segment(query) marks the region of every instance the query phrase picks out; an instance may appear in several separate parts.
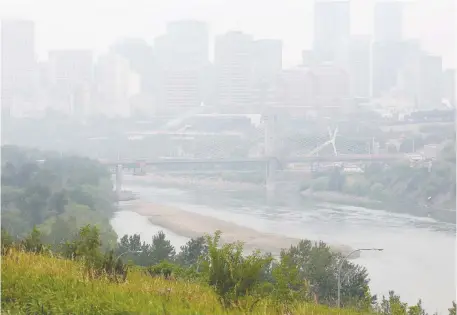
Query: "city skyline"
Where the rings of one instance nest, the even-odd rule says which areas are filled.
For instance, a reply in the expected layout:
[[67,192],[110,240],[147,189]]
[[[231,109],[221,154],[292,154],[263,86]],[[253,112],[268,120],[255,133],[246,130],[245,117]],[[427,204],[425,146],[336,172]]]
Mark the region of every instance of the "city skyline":
[[[239,30],[251,35],[256,39],[279,39],[283,41],[283,63],[286,68],[300,63],[302,50],[311,48],[313,40],[313,0],[289,0],[283,5],[265,3],[261,10],[253,11],[247,7],[255,8],[259,1],[254,0],[243,10],[239,10],[242,6],[240,1],[231,1],[229,6],[224,0],[193,0],[186,2],[176,0],[169,3],[153,6],[153,13],[143,0],[138,0],[129,5],[124,0],[110,1],[109,7],[105,1],[98,1],[90,7],[87,1],[80,2],[44,0],[38,5],[28,0],[7,0],[0,4],[1,18],[15,18],[32,19],[36,25],[37,55],[44,60],[48,50],[63,49],[92,49],[97,55],[106,51],[113,42],[120,38],[131,37],[144,38],[149,44],[153,45],[154,38],[165,33],[167,23],[178,19],[191,19],[203,21],[209,26],[210,44],[210,59],[213,60],[214,41],[216,36],[232,30]],[[455,7],[450,0],[439,0],[433,7],[420,0],[416,0],[417,6],[407,5],[404,32],[406,38],[420,37],[425,50],[435,55],[442,55],[445,68],[456,68],[455,43],[451,40],[456,33],[450,27],[452,19],[448,20],[455,12]],[[374,0],[351,0],[351,34],[373,34],[373,20]],[[50,13],[50,6],[53,12],[60,11],[59,15]],[[269,23],[273,18],[280,23]],[[430,12],[426,17],[424,12]],[[435,23],[430,22],[435,19]]]

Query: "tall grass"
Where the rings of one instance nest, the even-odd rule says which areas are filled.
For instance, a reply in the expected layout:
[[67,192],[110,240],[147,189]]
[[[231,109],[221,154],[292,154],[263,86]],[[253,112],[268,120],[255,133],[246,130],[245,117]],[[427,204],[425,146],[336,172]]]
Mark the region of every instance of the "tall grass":
[[[104,279],[89,280],[85,274],[85,268],[81,263],[42,255],[31,254],[15,250],[2,257],[1,273],[2,314],[165,314],[181,314],[185,315],[198,314],[218,315],[223,314],[286,314],[284,306],[280,307],[273,305],[269,300],[263,300],[255,304],[254,309],[224,309],[212,289],[204,284],[183,281],[167,280],[159,277],[153,278],[136,269],[129,272],[126,283],[114,283]],[[302,304],[288,307],[287,314],[302,314],[325,315],[333,314],[350,315],[361,314],[350,310],[338,310],[312,304]]]

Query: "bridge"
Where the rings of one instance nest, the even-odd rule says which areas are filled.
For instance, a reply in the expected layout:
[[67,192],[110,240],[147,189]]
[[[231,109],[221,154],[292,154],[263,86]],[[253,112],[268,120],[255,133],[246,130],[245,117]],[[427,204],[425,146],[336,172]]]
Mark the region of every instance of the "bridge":
[[116,175],[116,189],[118,194],[121,193],[123,169],[137,171],[142,174],[152,171],[167,171],[171,172],[175,171],[196,172],[224,171],[241,172],[254,171],[265,172],[266,176],[266,187],[270,190],[274,190],[275,184],[275,173],[280,169],[287,169],[290,164],[312,164],[327,163],[331,162],[336,163],[353,162],[383,162],[408,159],[408,156],[401,154],[392,154],[388,155],[353,155],[319,156],[291,157],[283,159],[278,159],[274,157],[266,157],[239,159],[162,159],[140,160],[100,161],[104,164],[115,169]]
[[[244,172],[265,172],[266,184],[267,190],[275,190],[275,175],[278,170],[285,170],[293,164],[299,164],[342,163],[348,162],[357,163],[364,163],[400,160],[409,159],[403,154],[338,154],[335,142],[338,131],[338,126],[333,131],[328,128],[328,140],[315,148],[310,152],[306,154],[298,156],[281,157],[275,149],[276,137],[276,124],[277,118],[275,114],[264,117],[264,132],[263,136],[264,142],[263,156],[252,158],[241,158],[237,159],[225,158],[178,158],[134,159],[121,159],[119,153],[117,160],[103,160],[99,162],[115,168],[116,178],[116,190],[120,194],[122,183],[122,175],[123,169],[130,170],[139,171],[139,173],[167,171],[177,172],[181,171],[188,172],[207,172],[214,171],[219,172],[223,171]],[[327,146],[331,146],[333,150],[333,155],[319,155],[322,149]]]
[[282,159],[264,157],[239,159],[204,159],[198,158],[194,159],[188,158],[170,158],[143,160],[122,160],[116,161],[100,160],[101,163],[111,167],[115,167],[119,165],[127,169],[135,169],[142,168],[146,166],[151,167],[162,167],[179,168],[183,166],[187,168],[192,167],[197,167],[200,169],[212,169],[215,167],[222,167],[226,170],[238,170],[240,165],[250,167],[257,165],[264,165],[275,159],[281,165],[287,165],[293,163],[303,163],[336,162],[383,162],[408,159],[408,156],[403,154],[386,154],[380,155],[357,154],[353,155],[319,156],[289,157]]

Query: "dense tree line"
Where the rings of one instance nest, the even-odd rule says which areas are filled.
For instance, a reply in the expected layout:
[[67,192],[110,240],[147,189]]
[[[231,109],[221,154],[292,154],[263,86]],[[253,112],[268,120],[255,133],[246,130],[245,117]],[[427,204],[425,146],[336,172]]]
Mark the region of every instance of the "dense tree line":
[[2,220],[1,225],[3,229],[16,238],[24,237],[34,226],[38,226],[49,239],[64,241],[67,236],[77,231],[82,226],[89,223],[96,223],[100,228],[105,243],[114,245],[116,241],[116,235],[111,228],[109,221],[112,214],[114,197],[110,175],[106,169],[96,161],[84,158],[71,156],[62,156],[55,152],[46,152],[30,149],[25,149],[13,146],[2,146],[2,153],[1,194]]
[[[367,270],[332,252],[324,242],[314,243],[303,239],[298,245],[282,250],[280,256],[275,258],[270,254],[265,254],[255,251],[248,255],[243,254],[243,243],[220,244],[220,232],[190,240],[177,252],[163,232],[155,234],[150,245],[142,241],[139,235],[123,236],[115,249],[104,250],[98,227],[88,225],[83,227],[67,241],[57,244],[44,244],[44,237],[36,227],[25,239],[15,241],[6,231],[2,229],[2,255],[8,255],[10,251],[19,249],[37,254],[51,255],[83,262],[85,266],[85,275],[90,279],[104,277],[111,281],[122,282],[127,280],[129,268],[141,268],[145,277],[163,277],[171,281],[189,281],[211,286],[219,297],[222,304],[229,308],[237,307],[252,308],[261,299],[270,299],[278,308],[284,311],[298,303],[319,303],[334,307],[336,303],[337,291],[337,265],[342,264],[342,285],[341,290],[342,306],[353,308],[372,314],[395,315],[426,315],[420,300],[416,305],[407,306],[394,291],[389,292],[389,296],[378,299],[370,294]],[[455,302],[449,310],[449,314],[455,314]]]
[[356,174],[345,174],[342,167],[337,167],[327,172],[316,173],[314,179],[303,184],[303,188],[318,191],[333,191],[371,198],[375,200],[386,201],[400,200],[411,205],[425,206],[432,208],[455,209],[456,195],[456,184],[455,141],[448,143],[441,151],[437,159],[432,162],[419,162],[415,165],[405,162],[400,162],[391,164],[379,163],[372,163],[365,168],[364,173]]

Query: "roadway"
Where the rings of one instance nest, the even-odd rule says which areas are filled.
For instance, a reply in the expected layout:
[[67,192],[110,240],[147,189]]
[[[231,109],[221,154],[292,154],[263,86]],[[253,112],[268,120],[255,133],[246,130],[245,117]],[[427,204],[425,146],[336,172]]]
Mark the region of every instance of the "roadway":
[[218,168],[230,165],[237,169],[252,166],[266,165],[270,160],[275,160],[280,164],[302,163],[337,162],[345,163],[346,162],[383,162],[409,159],[405,154],[386,154],[384,155],[349,155],[327,156],[292,157],[290,157],[283,159],[263,157],[255,158],[231,159],[212,159],[208,158],[204,159],[200,158],[195,159],[183,158],[157,159],[135,160],[107,161],[102,159],[100,162],[106,165],[112,166],[121,165],[125,168],[138,168],[142,166],[155,166],[159,167],[164,166],[174,166],[178,167],[187,166],[195,166],[199,168],[203,165],[213,166],[211,168]]

